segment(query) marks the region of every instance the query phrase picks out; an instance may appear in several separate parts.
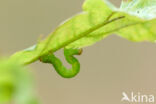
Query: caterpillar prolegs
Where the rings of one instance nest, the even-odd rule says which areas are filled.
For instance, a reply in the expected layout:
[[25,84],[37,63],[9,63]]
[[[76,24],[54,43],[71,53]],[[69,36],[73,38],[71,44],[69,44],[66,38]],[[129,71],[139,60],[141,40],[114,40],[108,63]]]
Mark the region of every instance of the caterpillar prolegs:
[[70,65],[71,63],[71,68],[69,69],[66,68],[62,63],[60,59],[56,57],[53,53],[50,53],[44,56],[40,57],[40,61],[44,63],[47,63],[52,64],[58,74],[65,78],[71,78],[75,76],[79,73],[80,69],[80,64],[78,60],[78,59],[75,58],[74,55],[80,55],[82,53],[82,49],[64,49],[64,55],[66,60]]

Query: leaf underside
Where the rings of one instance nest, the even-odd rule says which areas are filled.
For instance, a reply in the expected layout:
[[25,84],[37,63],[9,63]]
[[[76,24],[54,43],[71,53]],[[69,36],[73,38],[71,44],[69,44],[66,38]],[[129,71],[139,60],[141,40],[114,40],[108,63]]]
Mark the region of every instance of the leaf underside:
[[129,40],[137,42],[146,41],[155,42],[156,38],[156,0],[123,0],[121,4],[120,8],[117,8],[108,1],[104,0],[86,0],[83,6],[83,12],[78,14],[78,15],[72,17],[62,24],[44,40],[40,42],[36,45],[26,50],[18,52],[11,57],[11,59],[20,61],[18,62],[22,64],[27,64],[37,60],[40,56],[47,54],[49,52],[54,52],[60,49],[61,48],[81,48],[92,45],[93,44],[103,39],[107,36],[112,34],[116,34],[121,37],[125,38]]

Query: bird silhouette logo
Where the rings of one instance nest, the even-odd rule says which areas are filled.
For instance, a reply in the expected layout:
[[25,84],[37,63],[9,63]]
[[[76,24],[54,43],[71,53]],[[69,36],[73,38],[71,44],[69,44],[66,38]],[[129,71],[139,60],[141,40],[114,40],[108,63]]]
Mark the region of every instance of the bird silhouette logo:
[[125,92],[122,93],[123,97],[121,100],[122,101],[126,101],[130,102],[130,100]]

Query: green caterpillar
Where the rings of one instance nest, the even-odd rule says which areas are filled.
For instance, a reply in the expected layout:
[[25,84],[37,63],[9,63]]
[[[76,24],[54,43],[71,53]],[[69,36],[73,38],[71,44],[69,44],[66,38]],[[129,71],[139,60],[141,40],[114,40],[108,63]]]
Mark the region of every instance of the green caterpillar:
[[65,78],[71,78],[75,76],[79,73],[80,69],[80,64],[78,60],[73,56],[76,55],[80,55],[82,53],[82,49],[64,49],[64,54],[65,58],[70,65],[71,63],[72,67],[69,69],[68,69],[64,66],[60,60],[61,59],[59,59],[52,53],[50,53],[47,55],[40,57],[40,61],[44,63],[47,63],[52,64],[58,74]]

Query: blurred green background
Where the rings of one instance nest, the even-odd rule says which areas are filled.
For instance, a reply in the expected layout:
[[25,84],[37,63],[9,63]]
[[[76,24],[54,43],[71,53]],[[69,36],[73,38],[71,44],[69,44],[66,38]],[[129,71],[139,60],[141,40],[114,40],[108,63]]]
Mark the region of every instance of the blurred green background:
[[[55,71],[51,65],[43,64],[39,62],[34,63],[29,66],[33,69],[31,71],[33,74],[36,81],[35,83],[36,87],[36,92],[42,103],[43,104],[124,104],[121,101],[123,91],[129,93],[132,91],[136,93],[140,92],[143,94],[156,94],[156,84],[155,80],[156,66],[155,62],[156,58],[156,44],[146,42],[138,43],[134,43],[114,35],[112,35],[92,46],[84,49],[84,52],[79,58],[81,65],[81,71],[78,76],[72,79],[64,79],[59,76]],[[41,34],[44,37],[53,30],[63,21],[72,16],[82,11],[81,7],[84,0],[1,0],[0,3],[0,56],[5,55],[10,55],[17,51],[28,47],[36,43]],[[111,0],[115,5],[119,6],[121,0]],[[60,51],[56,53],[61,57],[64,57]]]

